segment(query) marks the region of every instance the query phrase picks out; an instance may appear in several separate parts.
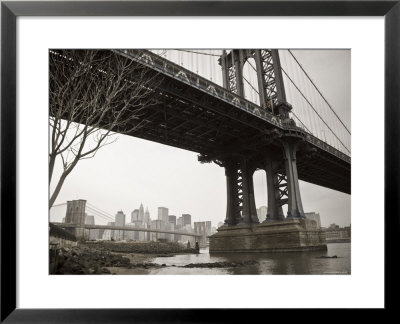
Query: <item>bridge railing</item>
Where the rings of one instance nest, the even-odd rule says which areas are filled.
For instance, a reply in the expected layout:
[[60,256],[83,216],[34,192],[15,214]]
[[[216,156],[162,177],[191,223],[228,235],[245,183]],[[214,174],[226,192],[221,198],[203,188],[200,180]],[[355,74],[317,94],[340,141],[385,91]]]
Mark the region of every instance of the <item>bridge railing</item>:
[[[118,53],[155,70],[161,73],[169,76],[198,89],[221,100],[268,122],[284,130],[294,126],[283,125],[281,120],[258,105],[248,100],[193,72],[150,51],[142,49],[115,49],[114,52]],[[295,126],[297,130],[301,130],[307,135],[306,140],[323,150],[332,154],[345,161],[350,163],[351,158],[347,155],[322,140],[311,134],[305,129],[301,127]]]
[[349,163],[351,163],[351,157],[333,147],[327,143],[321,140],[300,127],[294,126],[290,126],[290,125],[285,127],[285,130],[299,132],[303,133],[306,141],[316,146],[322,150],[330,153]]
[[[281,49],[279,53],[286,95],[289,101],[294,107],[292,112],[297,124],[302,124],[307,131],[316,137],[332,146],[336,149],[348,155],[351,155],[351,135],[349,127],[348,128],[327,100],[310,76],[305,70],[291,50],[285,49]],[[345,92],[342,98],[347,98]],[[345,100],[341,105],[346,105]],[[340,113],[344,115],[345,111]]]

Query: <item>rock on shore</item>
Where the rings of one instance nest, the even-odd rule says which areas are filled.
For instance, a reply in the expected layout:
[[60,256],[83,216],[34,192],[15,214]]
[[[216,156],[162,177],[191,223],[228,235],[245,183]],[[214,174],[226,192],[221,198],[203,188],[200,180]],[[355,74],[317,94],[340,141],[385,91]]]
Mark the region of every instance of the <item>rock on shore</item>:
[[97,249],[93,249],[82,246],[78,246],[68,249],[62,249],[55,251],[50,251],[50,274],[104,274],[111,273],[104,267],[125,267],[130,264],[130,260],[125,257],[111,253],[109,250],[101,248]]
[[122,253],[129,254],[130,257],[135,254],[151,255],[158,256],[172,256],[178,253],[195,253],[195,249],[188,249],[182,245],[175,242],[130,242],[126,243],[116,242],[85,242],[71,248],[54,250],[50,250],[50,274],[109,274],[110,272],[107,267],[143,268],[160,267],[159,265],[152,263],[138,262],[131,262],[131,258],[121,255]]
[[189,249],[185,246],[179,243],[175,242],[123,242],[101,241],[96,242],[86,242],[83,244],[84,246],[97,249],[98,248],[103,248],[113,252],[129,253],[162,254],[191,253],[196,253],[197,250],[193,249]]

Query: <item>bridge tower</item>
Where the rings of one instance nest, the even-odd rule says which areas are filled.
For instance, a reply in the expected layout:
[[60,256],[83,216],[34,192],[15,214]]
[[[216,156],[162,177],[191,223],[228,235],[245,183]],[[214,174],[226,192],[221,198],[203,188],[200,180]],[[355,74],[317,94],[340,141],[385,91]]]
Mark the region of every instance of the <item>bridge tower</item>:
[[[268,210],[265,222],[281,220],[285,218],[282,209],[283,205],[288,204],[287,219],[305,218],[299,189],[296,159],[296,153],[300,146],[301,140],[284,131],[278,131],[279,134],[265,134],[271,138],[275,136],[280,146],[280,150],[270,150],[266,152],[260,152],[263,162],[253,161],[245,156],[240,158],[232,156],[232,158],[221,162],[224,167],[227,181],[227,213],[224,225],[253,224],[258,223],[254,197],[253,174],[257,168],[266,170],[268,201]],[[244,85],[243,68],[247,60],[254,60],[257,77],[260,106],[278,117],[283,125],[296,126],[293,120],[288,116],[292,108],[286,100],[286,96],[278,49],[233,49],[228,54],[225,50],[219,60],[222,69],[223,79],[223,87],[243,97],[245,93]]]
[[75,235],[78,240],[80,240],[84,238],[85,228],[85,214],[86,200],[80,200],[82,199],[78,200],[67,201],[67,207],[65,219],[65,223],[72,224],[77,224],[76,228],[71,229]]

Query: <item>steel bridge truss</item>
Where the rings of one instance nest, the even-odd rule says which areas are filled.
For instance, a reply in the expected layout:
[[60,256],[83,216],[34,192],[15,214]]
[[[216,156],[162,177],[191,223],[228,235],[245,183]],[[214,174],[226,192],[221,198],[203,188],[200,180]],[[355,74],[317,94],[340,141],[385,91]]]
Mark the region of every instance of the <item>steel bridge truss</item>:
[[257,213],[256,209],[254,193],[253,176],[255,169],[245,157],[241,159],[231,159],[226,161],[220,165],[225,167],[225,172],[227,184],[227,210],[225,222],[225,225],[230,225],[254,223],[258,223]]
[[[286,122],[291,106],[286,101],[279,64],[279,56],[277,50],[235,50],[228,54],[224,53],[221,57],[220,61],[224,75],[224,88],[152,53],[144,50],[114,50],[115,55],[122,55],[137,62],[152,74],[157,74],[159,81],[151,95],[152,103],[140,111],[140,119],[138,127],[125,134],[200,153],[199,162],[215,162],[225,168],[227,187],[227,212],[225,224],[258,223],[254,197],[253,174],[256,169],[264,169],[267,175],[268,197],[268,220],[283,219],[282,205],[288,204],[288,217],[304,217],[298,183],[298,179],[350,194],[350,158],[292,124]],[[248,58],[253,58],[261,69],[258,73],[261,86],[260,97],[264,94],[261,107],[243,99],[243,77],[241,73],[244,63]],[[313,148],[313,153],[306,149],[307,145]]]
[[[243,67],[249,59],[253,59],[255,63],[258,83],[258,90],[260,101],[260,106],[264,109],[280,118],[282,122],[294,124],[289,118],[290,105],[286,103],[286,98],[282,75],[278,50],[266,49],[234,49],[228,54],[224,51],[220,58],[219,62],[222,68],[224,87],[240,96],[244,97]],[[253,174],[255,169],[248,168],[249,162],[245,159],[238,163],[230,161],[224,165],[226,170],[228,196],[226,225],[246,223],[258,223],[254,199]],[[280,172],[276,166],[277,161],[273,161],[269,156],[265,157],[265,161],[262,168],[266,170],[268,187],[268,206],[267,221],[284,219],[282,206],[289,203],[294,212],[289,212],[289,216],[295,215],[299,217],[304,217],[299,193],[294,182],[299,180],[292,178],[290,182],[287,176],[290,172],[291,164],[286,162],[284,166],[285,151],[282,156]],[[296,209],[296,205],[289,198],[293,192],[300,202],[300,210]]]
[[276,116],[282,112],[274,109],[279,103],[286,102],[286,98],[278,50],[268,49],[234,49],[228,54],[224,51],[219,61],[222,68],[223,78],[223,84],[225,88],[243,97],[244,97],[244,85],[243,68],[246,62],[253,58],[255,64],[255,68],[257,75],[259,99],[260,99],[260,106]]

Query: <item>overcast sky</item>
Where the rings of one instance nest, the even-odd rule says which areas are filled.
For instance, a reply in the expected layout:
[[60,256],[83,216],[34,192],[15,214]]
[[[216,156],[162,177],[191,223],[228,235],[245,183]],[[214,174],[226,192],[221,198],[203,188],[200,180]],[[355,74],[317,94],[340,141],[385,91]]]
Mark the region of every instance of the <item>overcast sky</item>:
[[[169,214],[179,216],[185,213],[192,214],[192,221],[212,220],[212,227],[224,221],[226,213],[226,183],[224,169],[214,164],[200,164],[195,153],[124,135],[118,135],[118,141],[101,149],[93,159],[80,161],[67,179],[54,205],[65,203],[67,200],[84,199],[93,205],[113,215],[121,209],[130,221],[130,214],[134,209],[138,209],[141,203],[149,208],[151,219],[157,219],[157,207],[163,206],[169,208]],[[350,50],[295,50],[294,53],[316,84],[346,125],[350,128]],[[303,182],[299,183],[305,212],[316,212],[320,214],[322,226],[328,226],[332,223],[347,227],[350,223],[350,195]],[[255,171],[254,180],[257,207],[267,204],[265,171]],[[65,215],[65,207],[53,207],[50,214],[52,221],[60,221]],[[59,175],[61,165],[57,165],[55,176]],[[96,219],[96,224],[105,224],[101,219]],[[54,183],[49,190],[53,191]]]

